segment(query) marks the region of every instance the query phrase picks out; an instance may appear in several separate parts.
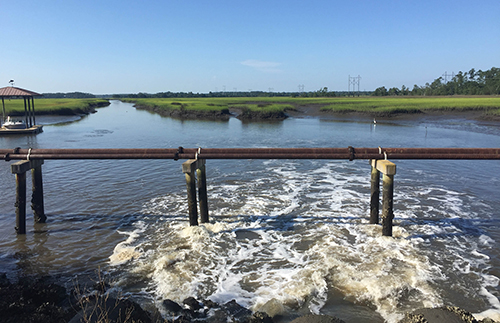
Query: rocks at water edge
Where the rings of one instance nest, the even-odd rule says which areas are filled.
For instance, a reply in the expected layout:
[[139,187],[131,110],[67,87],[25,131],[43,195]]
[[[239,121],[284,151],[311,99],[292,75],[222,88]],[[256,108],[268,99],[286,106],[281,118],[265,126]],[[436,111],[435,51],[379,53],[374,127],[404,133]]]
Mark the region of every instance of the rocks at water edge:
[[174,317],[176,322],[182,323],[203,321],[209,323],[245,322],[246,323],[273,323],[273,320],[265,313],[260,312],[254,313],[238,304],[235,300],[233,300],[224,304],[218,304],[209,300],[199,301],[192,297],[189,297],[183,301],[184,307],[171,300],[163,300],[163,307],[169,316]]
[[436,308],[424,308],[416,310],[411,313],[407,313],[404,318],[398,323],[494,323],[496,322],[488,318],[479,321],[474,318],[474,316],[470,313],[457,307],[447,306]]
[[309,314],[311,315],[306,315],[298,318],[292,321],[291,323],[344,323],[346,322],[337,318],[326,315],[321,315]]

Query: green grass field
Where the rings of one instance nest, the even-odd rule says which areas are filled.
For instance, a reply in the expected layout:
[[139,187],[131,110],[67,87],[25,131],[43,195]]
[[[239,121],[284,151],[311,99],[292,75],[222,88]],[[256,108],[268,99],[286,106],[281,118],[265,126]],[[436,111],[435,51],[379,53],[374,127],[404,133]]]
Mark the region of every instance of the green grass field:
[[[39,99],[35,98],[34,101],[35,111],[37,115],[47,114],[62,115],[67,115],[86,114],[93,110],[94,108],[108,105],[110,101],[102,99]],[[24,115],[25,112],[24,107],[24,99],[4,99],[5,109],[7,115],[15,116]]]

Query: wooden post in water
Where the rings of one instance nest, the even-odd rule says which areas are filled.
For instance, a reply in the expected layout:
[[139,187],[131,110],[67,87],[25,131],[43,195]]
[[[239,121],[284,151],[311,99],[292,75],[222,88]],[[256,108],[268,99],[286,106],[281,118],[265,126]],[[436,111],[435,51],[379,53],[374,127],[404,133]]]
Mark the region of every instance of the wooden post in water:
[[[370,210],[370,224],[379,224],[379,209],[380,187],[380,173],[378,169],[372,164],[371,169],[371,187]],[[373,159],[369,162],[372,163]]]
[[26,172],[15,173],[16,179],[16,200],[15,204],[16,210],[16,227],[15,227],[17,234],[26,234]]
[[35,213],[35,221],[40,222],[45,222],[45,216],[43,212],[43,195],[41,171],[41,167],[43,163],[43,160],[22,160],[11,165],[11,172],[16,175],[16,201],[15,205],[16,209],[16,230],[18,234],[26,234],[26,172],[31,169],[37,169],[35,172],[37,176],[33,175],[33,193],[36,189],[36,199],[34,193],[33,197],[36,201],[37,210],[40,210],[40,204],[41,206],[43,221],[37,221],[37,216],[40,217],[40,213]]
[[206,171],[205,160],[203,160],[203,164],[196,170],[197,174],[198,186],[199,201],[200,213],[201,223],[208,223],[209,221],[208,202],[206,182]]
[[394,175],[383,174],[383,195],[382,218],[382,236],[392,236],[392,228],[393,224],[392,222],[394,217],[393,210],[393,191]]
[[[372,171],[372,200],[374,191],[373,184],[374,176],[374,169],[383,174],[382,211],[382,236],[392,236],[392,221],[394,216],[393,211],[393,199],[394,177],[396,173],[396,165],[388,160],[371,160]],[[377,196],[377,219],[378,217],[378,194]],[[371,215],[371,219],[370,223],[372,223],[372,212]],[[371,202],[371,208],[373,205],[373,200]]]
[[208,207],[206,183],[205,164],[205,160],[201,159],[192,159],[183,163],[182,166],[183,173],[185,173],[187,189],[188,201],[189,217],[190,225],[193,226],[198,225],[197,199],[196,196],[196,173],[198,173],[198,185],[200,204],[201,222],[204,223],[209,221],[208,212]]
[[[31,207],[33,211],[35,223],[46,223],[46,216],[44,212],[43,186],[42,175],[42,169],[41,165],[38,166],[31,169],[32,175],[32,192]],[[43,159],[41,162],[43,163]]]

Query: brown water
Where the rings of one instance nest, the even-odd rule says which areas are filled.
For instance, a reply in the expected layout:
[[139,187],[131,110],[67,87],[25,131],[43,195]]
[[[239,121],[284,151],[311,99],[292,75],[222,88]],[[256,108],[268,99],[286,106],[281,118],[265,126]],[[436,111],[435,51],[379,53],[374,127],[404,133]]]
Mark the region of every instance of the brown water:
[[[26,236],[15,236],[14,194],[15,182],[8,162],[0,163],[0,270],[13,278],[20,274],[51,274],[70,286],[75,278],[83,279],[100,268],[113,285],[148,306],[155,306],[166,298],[178,301],[190,296],[224,302],[233,299],[255,310],[272,298],[281,303],[289,314],[313,312],[335,315],[349,322],[395,322],[404,311],[423,306],[456,305],[475,313],[490,310],[499,314],[500,222],[500,161],[396,161],[394,238],[381,238],[381,227],[368,224],[370,168],[367,161],[271,160],[207,161],[207,170],[211,223],[197,228],[188,227],[184,178],[179,161],[46,161],[43,167],[45,206],[49,219],[46,224],[33,225],[29,214]],[[45,124],[43,133],[36,136],[0,137],[1,148],[99,148],[262,147],[499,147],[500,129],[497,123],[486,124],[457,118],[430,120],[369,123],[358,120],[337,121],[314,118],[294,118],[275,123],[242,123],[235,118],[227,122],[179,121],[136,110],[129,104],[113,101],[112,105],[77,121],[54,117],[36,118]]]

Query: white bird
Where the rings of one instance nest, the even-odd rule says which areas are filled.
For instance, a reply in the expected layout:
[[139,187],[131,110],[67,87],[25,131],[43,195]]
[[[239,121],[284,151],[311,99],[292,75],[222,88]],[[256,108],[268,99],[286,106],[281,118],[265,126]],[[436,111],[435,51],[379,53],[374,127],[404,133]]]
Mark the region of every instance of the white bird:
[[373,123],[376,124],[377,122],[374,117]]

